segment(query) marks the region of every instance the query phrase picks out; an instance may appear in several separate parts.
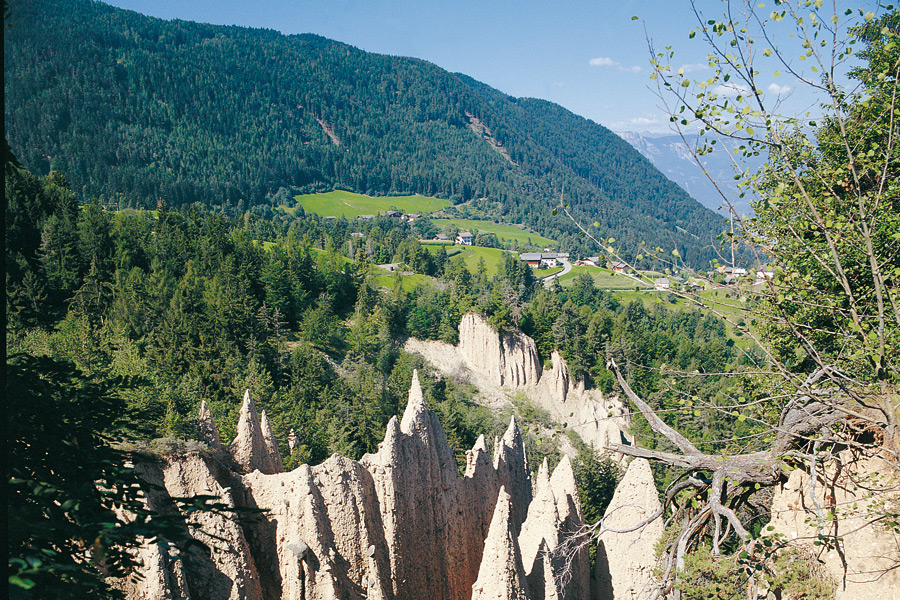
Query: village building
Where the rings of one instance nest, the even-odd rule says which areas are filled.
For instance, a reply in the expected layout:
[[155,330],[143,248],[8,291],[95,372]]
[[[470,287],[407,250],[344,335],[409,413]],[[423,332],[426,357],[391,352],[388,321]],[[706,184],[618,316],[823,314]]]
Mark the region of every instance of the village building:
[[459,232],[456,238],[456,244],[465,245],[472,245],[474,241],[474,235],[470,232]]
[[727,267],[720,267],[719,271],[727,276],[731,275],[737,278],[739,277],[746,276],[748,272],[745,268],[737,267],[725,266]]
[[[547,252],[535,253],[519,253],[519,259],[528,263],[530,267],[534,268],[547,267],[556,267],[559,263],[558,259],[561,257],[561,254]],[[566,252],[565,257],[569,256]]]
[[531,268],[539,268],[541,261],[541,253],[519,253],[519,259],[528,263]]
[[671,287],[671,283],[669,278],[659,278],[654,281],[654,289],[661,291],[668,291]]
[[628,268],[627,264],[626,264],[622,262],[615,262],[612,266],[613,271],[617,272],[618,273],[624,273],[626,272]]

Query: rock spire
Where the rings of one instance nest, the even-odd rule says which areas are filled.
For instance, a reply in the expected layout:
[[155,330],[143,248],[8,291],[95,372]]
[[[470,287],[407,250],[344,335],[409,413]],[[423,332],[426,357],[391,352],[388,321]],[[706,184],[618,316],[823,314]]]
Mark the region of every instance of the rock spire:
[[[616,533],[612,531],[602,531],[598,547],[598,557],[605,557],[605,563],[598,558],[599,572],[596,576],[599,600],[616,600],[620,598],[653,598],[652,569],[655,563],[655,545],[663,533],[663,520],[658,518],[642,528],[626,533]],[[624,477],[617,487],[612,500],[604,515],[604,526],[614,529],[625,529],[633,527],[659,511],[661,507],[648,460],[636,457],[630,464]]]
[[275,463],[260,422],[254,402],[248,388],[245,392],[237,429],[237,435],[228,449],[237,464],[246,471],[258,470],[269,475],[280,471],[279,465]]
[[483,556],[477,579],[473,586],[472,600],[529,600],[530,596],[528,583],[523,566],[512,517],[510,495],[501,487],[498,496],[488,536],[484,544]]
[[222,447],[219,433],[214,421],[210,410],[205,400],[202,400],[198,415],[198,438],[209,446],[213,450],[220,450]]
[[263,410],[260,419],[260,426],[272,466],[275,472],[283,472],[284,468],[275,436],[270,424],[265,410]]

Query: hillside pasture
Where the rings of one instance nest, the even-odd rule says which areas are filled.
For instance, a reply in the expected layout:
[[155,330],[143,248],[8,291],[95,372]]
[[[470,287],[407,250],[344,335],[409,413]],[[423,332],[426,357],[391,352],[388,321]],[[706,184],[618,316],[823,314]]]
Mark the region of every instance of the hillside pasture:
[[[503,260],[503,256],[509,252],[501,249],[487,248],[472,246],[454,246],[452,250],[448,248],[448,253],[453,261],[463,261],[467,269],[473,274],[477,273],[479,259],[483,258],[485,263],[486,273],[487,277],[494,277],[498,272],[499,266]],[[459,252],[451,253],[454,249],[459,249]]]
[[543,247],[555,245],[556,241],[545,237],[519,226],[510,224],[499,224],[488,221],[465,219],[432,219],[432,223],[446,231],[448,225],[454,225],[461,231],[472,231],[476,230],[480,233],[495,233],[499,239],[508,242],[514,241],[521,245],[529,245],[539,247]]
[[[411,214],[415,213],[425,215],[450,206],[450,201],[438,198],[417,195],[376,197],[340,190],[335,190],[327,193],[307,194],[295,196],[297,203],[308,213],[312,213],[325,217],[344,217],[350,219],[363,215],[376,215],[391,210],[401,211],[405,214]],[[284,209],[290,213],[290,209]]]
[[374,271],[370,277],[369,280],[372,285],[390,290],[394,290],[398,281],[402,290],[406,292],[411,292],[419,286],[425,283],[433,284],[435,279],[426,275],[418,274],[402,274],[387,272],[379,269],[380,273]]
[[646,287],[646,285],[635,281],[635,280],[626,276],[601,267],[574,265],[569,273],[559,278],[561,287],[569,287],[573,285],[575,280],[580,274],[587,273],[593,278],[595,286],[600,289],[613,290],[633,290],[637,287]]

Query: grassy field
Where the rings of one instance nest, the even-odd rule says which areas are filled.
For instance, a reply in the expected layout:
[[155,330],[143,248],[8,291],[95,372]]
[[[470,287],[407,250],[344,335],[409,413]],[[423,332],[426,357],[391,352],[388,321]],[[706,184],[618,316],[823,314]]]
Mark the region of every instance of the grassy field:
[[516,241],[521,244],[530,244],[536,246],[543,247],[557,244],[553,240],[514,225],[498,224],[488,221],[460,219],[433,219],[432,221],[436,226],[444,228],[448,225],[452,224],[462,231],[472,231],[477,229],[479,233],[495,233],[501,240]]
[[552,267],[554,268],[540,269],[534,269],[533,272],[535,278],[540,279],[546,279],[546,278],[562,271],[564,267]]
[[[434,279],[425,275],[417,274],[401,275],[400,280],[401,286],[404,291],[410,292],[423,283],[433,283]],[[381,273],[375,274],[369,279],[373,285],[385,288],[391,290],[395,289],[396,277],[395,273],[391,273],[378,269]]]
[[635,286],[642,286],[630,278],[607,269],[596,267],[575,265],[570,272],[565,275],[560,277],[560,286],[567,287],[573,285],[575,278],[582,273],[588,273],[594,280],[596,288],[611,290],[634,290]]
[[[306,212],[326,216],[353,218],[363,215],[375,215],[391,210],[397,210],[407,214],[412,213],[427,214],[450,206],[450,201],[442,199],[417,195],[404,196],[375,197],[339,190],[325,193],[300,195],[295,197],[298,203]],[[291,212],[291,208],[281,207],[287,212]]]
[[[499,265],[507,251],[499,249],[487,248],[472,246],[456,246],[452,248],[448,248],[448,254],[452,260],[462,260],[470,272],[474,274],[477,273],[479,259],[483,258],[485,263],[486,273],[487,277],[492,277],[497,274]],[[453,250],[460,250],[454,253]]]

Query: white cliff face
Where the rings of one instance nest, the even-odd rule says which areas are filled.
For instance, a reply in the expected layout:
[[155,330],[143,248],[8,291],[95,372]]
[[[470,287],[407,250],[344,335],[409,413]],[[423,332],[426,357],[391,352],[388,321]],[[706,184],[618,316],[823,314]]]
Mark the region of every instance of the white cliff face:
[[552,367],[544,372],[539,383],[533,391],[527,392],[530,398],[537,404],[549,412],[554,419],[578,433],[584,442],[599,450],[615,444],[633,443],[633,437],[625,433],[630,424],[625,408],[618,399],[605,397],[599,390],[586,390],[582,382],[576,382],[570,378],[565,360],[555,350],[551,357]]
[[[144,579],[134,578],[127,582],[124,590],[129,598],[186,600],[190,598],[219,598],[231,600],[254,600],[261,597],[262,590],[256,564],[243,530],[236,514],[201,512],[193,512],[185,521],[185,528],[193,537],[211,550],[209,555],[196,547],[176,548],[163,540],[158,540],[141,548],[137,558],[144,564],[140,574]],[[216,497],[228,506],[234,507],[236,503],[229,486],[230,473],[217,462],[194,452],[160,461],[138,462],[135,470],[144,480],[159,487],[146,493],[148,508],[162,514],[172,514],[172,498],[188,498],[200,495]]]
[[633,438],[626,433],[631,424],[624,405],[615,398],[605,396],[598,390],[586,390],[584,384],[571,378],[565,361],[555,350],[551,356],[551,369],[542,370],[533,340],[520,332],[506,334],[501,338],[481,315],[470,313],[463,316],[459,326],[459,347],[440,342],[409,339],[404,346],[407,351],[420,354],[446,376],[475,384],[480,392],[479,402],[492,407],[508,406],[510,402],[509,389],[522,392],[535,403],[549,412],[554,421],[579,434],[584,442],[599,450],[616,444],[633,443]]
[[[598,548],[597,567],[595,573],[596,596],[599,600],[640,599],[654,598],[656,592],[652,576],[652,570],[655,563],[655,545],[664,532],[663,519],[657,518],[651,522],[636,530],[624,533],[606,530],[601,533]],[[661,508],[649,463],[646,459],[636,458],[631,462],[625,475],[617,487],[612,500],[604,515],[604,528],[615,530],[630,529],[658,512]]]
[[[218,542],[211,535],[201,538],[229,550],[205,562],[202,581],[186,577],[153,545],[142,549],[146,573],[161,598],[258,598],[309,599],[368,598],[390,600],[418,600],[423,598],[472,599],[474,584],[479,598],[588,598],[579,582],[588,580],[587,564],[577,563],[573,582],[559,590],[547,550],[557,545],[565,524],[580,524],[580,510],[570,465],[565,460],[550,477],[545,464],[538,484],[532,485],[521,436],[514,420],[497,444],[493,462],[482,436],[467,455],[466,475],[461,476],[436,416],[427,410],[416,374],[402,419],[392,418],[378,452],[364,456],[359,462],[335,455],[316,467],[302,466],[289,473],[265,473],[259,467],[242,474],[229,471],[218,457],[195,454],[168,460],[155,477],[171,495],[215,494],[236,505],[266,510],[260,517],[242,520],[213,514],[204,527],[227,542]],[[252,424],[253,407],[246,398],[241,420]],[[149,598],[137,587],[130,588],[129,598]],[[528,545],[528,560],[523,563],[519,537]],[[540,508],[532,502],[533,487],[541,496]],[[537,587],[529,593],[529,577]]]
[[510,406],[509,389],[519,390],[541,407],[549,412],[554,421],[577,433],[585,443],[599,450],[615,444],[633,443],[633,438],[626,433],[631,423],[625,408],[616,398],[607,398],[598,390],[585,390],[584,383],[571,379],[565,360],[555,350],[551,356],[552,368],[543,371],[537,357],[537,349],[532,339],[520,332],[507,334],[501,339],[482,316],[468,312],[459,323],[459,346],[455,347],[445,343],[412,339],[407,340],[405,350],[420,354],[446,376],[471,382],[476,385],[481,393],[479,402],[492,407]]
[[473,313],[467,313],[463,317],[459,326],[459,353],[468,368],[486,377],[497,386],[504,386],[512,388],[523,388],[530,385],[535,385],[540,378],[541,368],[536,347],[533,340],[520,332],[510,332],[501,336],[494,331],[483,316]]
[[[817,480],[813,499],[809,473],[800,469],[791,472],[786,482],[776,488],[771,507],[773,533],[783,535],[795,545],[804,548],[823,561],[837,588],[837,600],[886,600],[900,597],[900,573],[896,568],[900,555],[900,534],[871,521],[886,512],[884,506],[900,505],[900,474],[885,461],[878,458],[859,458],[845,450],[834,463],[827,465]],[[818,534],[817,523],[823,523],[827,534],[837,530],[842,540],[837,548],[824,550],[814,545]]]

